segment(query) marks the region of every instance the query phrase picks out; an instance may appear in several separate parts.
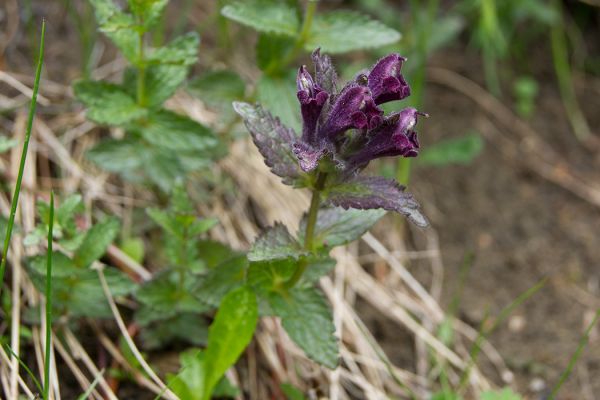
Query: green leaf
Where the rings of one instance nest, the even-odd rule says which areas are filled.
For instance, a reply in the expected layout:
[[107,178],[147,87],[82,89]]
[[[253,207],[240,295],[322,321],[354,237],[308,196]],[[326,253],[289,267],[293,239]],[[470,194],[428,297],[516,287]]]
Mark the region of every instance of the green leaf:
[[137,263],[142,263],[144,258],[145,252],[145,247],[143,239],[136,237],[131,237],[124,240],[123,241],[120,246],[121,250]]
[[422,165],[444,166],[448,164],[469,164],[476,157],[480,154],[483,148],[483,139],[476,133],[471,133],[462,137],[441,141],[434,145],[426,148],[422,150],[417,160]]
[[486,391],[481,394],[481,400],[520,400],[523,398],[514,392],[509,388],[505,388],[500,391]]
[[[363,210],[353,209],[345,209],[341,207],[319,209],[317,223],[315,229],[314,243],[319,247],[324,246],[329,248],[345,244],[353,241],[359,238],[367,231],[382,217],[387,213],[382,209]],[[303,242],[306,228],[306,216],[304,216],[300,224],[299,234],[299,240]]]
[[109,245],[113,242],[120,230],[120,221],[115,217],[109,217],[91,227],[87,232],[83,241],[79,247],[75,252],[73,259],[74,263],[79,267],[87,267],[94,261],[98,260],[106,251]]
[[165,319],[157,320],[147,325],[140,331],[140,335],[144,348],[148,350],[157,349],[174,342],[187,343],[198,346],[202,346],[206,345],[208,334],[208,327],[203,317],[198,313],[189,313],[180,313],[172,317]]
[[294,39],[287,36],[268,34],[260,34],[256,46],[256,52],[257,64],[260,69],[270,75],[273,76],[275,72],[282,72],[277,69],[288,67],[285,65],[281,65],[282,61],[294,46]]
[[168,0],[128,0],[129,6],[132,12],[137,16],[144,22],[144,26],[146,30],[150,29],[159,19],[164,9],[168,2]]
[[117,85],[105,82],[85,81],[80,81],[74,84],[74,91],[77,98],[88,108],[87,113],[87,117],[96,123],[110,125],[122,125],[145,116],[147,111],[136,103],[135,99],[130,96],[122,86]]
[[134,19],[131,15],[123,13],[115,4],[113,0],[90,0],[95,12],[96,19],[102,32],[106,34],[121,51],[126,58],[133,63],[137,62],[138,53],[137,55],[138,37],[137,26]]
[[68,197],[62,201],[60,205],[56,211],[56,220],[60,226],[66,230],[70,234],[76,234],[77,228],[75,221],[75,215],[84,211],[84,207],[81,195],[77,194],[73,194]]
[[338,341],[334,335],[335,331],[331,311],[322,295],[314,288],[299,289],[295,288],[289,292],[289,296],[285,297],[277,293],[272,293],[269,298],[269,302],[274,312],[281,317],[283,327],[291,338],[307,355],[310,359],[331,369],[335,369],[338,364]]
[[206,384],[205,378],[207,367],[205,360],[205,353],[198,349],[191,349],[180,354],[181,370],[176,376],[171,375],[167,375],[168,382],[168,386],[177,396],[183,400],[203,400],[202,394],[205,390]]
[[245,255],[240,255],[226,261],[211,269],[196,289],[198,299],[209,305],[218,307],[223,297],[229,292],[241,286],[244,282],[248,261]]
[[302,392],[301,390],[289,383],[283,383],[279,386],[284,393],[288,400],[306,400],[306,398]]
[[147,121],[139,129],[140,133],[144,139],[154,146],[165,150],[176,151],[195,151],[197,155],[207,157],[211,155],[211,151],[218,145],[217,139],[213,132],[199,123],[185,116],[163,109],[154,112],[149,116]]
[[245,83],[239,75],[232,71],[228,70],[221,70],[206,73],[190,82],[188,88],[191,93],[209,104],[218,105],[226,103],[229,108],[232,101],[244,99],[245,90]]
[[145,151],[144,146],[137,141],[132,139],[116,140],[118,139],[108,139],[102,141],[86,153],[87,158],[100,167],[107,171],[117,173],[122,173],[131,179],[131,175],[132,171],[144,165],[145,161],[148,157],[148,152]]
[[397,31],[388,27],[379,21],[373,20],[363,14],[352,11],[335,11],[315,16],[308,39],[304,46],[307,51],[312,51],[316,48],[320,47],[323,52],[333,54],[378,47],[394,43],[400,40],[401,34]]
[[215,386],[227,370],[233,365],[249,343],[253,336],[258,319],[258,307],[255,293],[249,287],[241,287],[231,292],[224,298],[212,324],[209,329],[208,344],[206,350],[205,360],[210,369],[205,370],[205,386],[203,392],[203,399],[208,400]]
[[216,267],[220,264],[240,255],[240,254],[234,251],[225,244],[211,240],[200,240],[196,242],[196,247],[201,258],[206,264],[207,268],[212,269]]
[[256,240],[248,254],[249,261],[257,261],[279,259],[291,257],[297,259],[302,255],[306,254],[297,241],[293,238],[284,225],[280,223],[276,223],[273,227],[266,228]]
[[307,268],[302,276],[300,282],[296,285],[299,287],[313,287],[316,283],[321,277],[326,275],[335,268],[336,264],[335,260],[327,256],[328,257],[309,258]]
[[169,234],[177,236],[181,236],[180,228],[175,218],[171,216],[168,212],[155,208],[150,208],[146,210],[146,212],[154,222],[160,226],[163,230]]
[[299,22],[296,10],[284,2],[276,0],[251,0],[247,1],[237,1],[224,7],[221,11],[222,15],[237,22],[250,27],[258,31],[263,32],[280,34],[295,37],[299,30]]
[[275,78],[264,75],[259,80],[257,86],[257,92],[258,100],[264,108],[280,119],[283,124],[293,129],[297,132],[301,130],[301,125],[298,101],[296,97],[295,79]]
[[280,290],[284,283],[290,279],[297,266],[297,261],[291,258],[283,259],[268,261],[252,262],[248,268],[247,283],[256,289],[258,293],[266,295],[268,292]]

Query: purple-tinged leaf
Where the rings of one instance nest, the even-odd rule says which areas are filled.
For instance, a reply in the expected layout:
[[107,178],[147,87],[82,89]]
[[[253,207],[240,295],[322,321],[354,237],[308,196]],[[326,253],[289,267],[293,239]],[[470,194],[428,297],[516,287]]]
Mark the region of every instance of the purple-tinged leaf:
[[333,205],[345,208],[366,209],[373,209],[382,208],[386,210],[399,212],[404,215],[412,222],[418,226],[423,227],[428,226],[428,222],[425,216],[421,213],[419,204],[414,200],[413,196],[405,191],[405,187],[392,180],[381,177],[369,176],[355,176],[331,188],[327,192],[327,201]]
[[247,256],[250,261],[262,261],[280,259],[292,257],[298,259],[300,256],[308,254],[301,247],[299,243],[292,236],[284,225],[280,223],[275,223],[275,225],[266,229],[256,240]]
[[264,110],[260,105],[253,105],[241,102],[234,102],[233,106],[235,110],[242,118],[253,139],[253,141],[264,158],[265,163],[275,175],[282,177],[285,184],[293,184],[300,176],[301,172],[296,157],[293,152],[292,148],[292,144],[296,142],[297,138],[296,134],[293,130],[282,125],[278,118],[272,116],[269,112]]

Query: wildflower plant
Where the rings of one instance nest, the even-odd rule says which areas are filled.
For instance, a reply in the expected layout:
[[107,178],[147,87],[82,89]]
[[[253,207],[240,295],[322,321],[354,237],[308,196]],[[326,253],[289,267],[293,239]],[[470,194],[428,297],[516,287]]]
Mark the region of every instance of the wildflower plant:
[[125,72],[121,85],[104,81],[81,80],[74,85],[75,96],[87,107],[87,117],[98,124],[125,128],[125,138],[104,140],[88,153],[88,157],[103,169],[120,174],[131,181],[152,183],[164,191],[169,191],[177,179],[208,164],[213,159],[221,154],[219,143],[214,133],[208,128],[185,116],[166,109],[162,106],[184,82],[191,66],[196,63],[200,37],[194,32],[178,37],[161,47],[153,48],[146,44],[147,33],[151,32],[162,16],[167,0],[128,0],[129,13],[123,11],[111,0],[90,0],[100,29],[117,47],[131,65]]
[[425,227],[427,222],[414,198],[397,181],[361,173],[373,159],[391,156],[416,157],[420,148],[415,129],[418,118],[426,115],[410,107],[385,116],[380,104],[403,99],[410,95],[410,89],[401,71],[405,58],[393,53],[378,61],[370,70],[338,89],[338,79],[330,58],[317,49],[312,56],[315,66],[314,76],[302,65],[297,74],[297,92],[302,120],[302,134],[284,125],[259,105],[237,102],[233,106],[242,118],[266,164],[286,184],[313,191],[309,210],[300,223],[300,230],[295,237],[280,223],[266,229],[258,238],[248,254],[249,265],[245,282],[259,294],[263,314],[279,316],[290,337],[314,360],[330,368],[336,368],[338,352],[330,310],[322,296],[315,287],[317,280],[333,268],[335,263],[328,255],[330,248],[356,240],[388,210],[401,213],[418,226]]

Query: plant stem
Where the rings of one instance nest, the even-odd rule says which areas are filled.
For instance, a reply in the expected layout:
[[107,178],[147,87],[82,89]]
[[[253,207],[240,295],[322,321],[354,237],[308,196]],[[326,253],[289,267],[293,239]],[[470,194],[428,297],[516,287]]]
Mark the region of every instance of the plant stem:
[[309,0],[306,10],[302,26],[298,40],[299,43],[302,44],[307,40],[312,24],[313,18],[315,13],[318,0]]
[[553,389],[548,399],[551,400],[555,399],[561,387],[570,375],[585,346],[587,345],[591,331],[596,324],[600,318],[600,308],[596,310],[594,318],[588,326],[584,334],[581,338],[578,346],[575,352],[571,358],[568,365],[566,369],[562,374],[559,381]]
[[35,113],[43,60],[44,45],[45,37],[45,20],[42,20],[41,34],[38,61],[33,89],[26,130],[26,132],[21,155],[20,164],[11,205],[11,209],[8,222],[4,243],[2,258],[0,265],[0,292],[1,294],[3,284],[9,246],[15,219],[19,196],[25,164],[32,128],[33,120]]
[[45,295],[46,301],[46,313],[45,328],[46,332],[45,345],[44,374],[44,400],[48,400],[49,396],[50,378],[49,380],[51,357],[51,340],[52,318],[52,255],[53,233],[54,209],[54,194],[51,190],[50,197],[50,203],[47,245],[47,258],[46,281]]
[[138,105],[144,107],[146,104],[145,81],[146,64],[145,60],[144,41],[144,34],[141,30],[138,34],[138,59],[137,90],[137,97]]
[[[314,233],[316,225],[321,198],[320,194],[323,189],[327,174],[319,172],[317,178],[312,194],[312,196],[307,218],[303,248],[304,250],[312,253],[314,250]],[[297,267],[292,276],[285,284],[286,289],[292,288],[300,279],[304,273],[308,265],[306,258],[305,256],[299,260]]]

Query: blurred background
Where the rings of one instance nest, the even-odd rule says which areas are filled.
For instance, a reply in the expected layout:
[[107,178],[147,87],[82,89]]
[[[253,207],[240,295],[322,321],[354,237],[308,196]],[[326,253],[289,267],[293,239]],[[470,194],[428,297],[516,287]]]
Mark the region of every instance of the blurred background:
[[[408,57],[402,70],[413,91],[410,99],[385,105],[388,111],[412,105],[431,116],[418,122],[422,152],[416,160],[384,160],[370,167],[374,173],[399,178],[421,203],[433,227],[422,232],[391,216],[377,224],[373,235],[396,257],[445,312],[476,329],[545,277],[546,285],[510,314],[488,338],[490,344],[479,366],[492,384],[511,387],[528,398],[542,399],[563,372],[600,303],[600,3],[596,0],[413,0],[401,1],[371,0],[302,2],[281,0],[302,15],[313,3],[316,14],[345,9],[380,23],[359,42],[343,41],[344,33],[358,28],[352,24],[324,26],[333,30],[337,41],[314,43],[331,55],[341,77],[350,79],[390,51]],[[295,199],[268,172],[248,142],[247,133],[231,111],[231,100],[260,101],[285,123],[297,129],[300,123],[295,90],[295,75],[299,64],[311,65],[308,41],[299,47],[292,36],[251,26],[243,16],[222,12],[232,1],[171,0],[156,29],[147,38],[149,45],[158,46],[183,33],[196,30],[201,36],[198,64],[193,65],[186,86],[167,104],[212,127],[224,140],[223,158],[196,175],[196,194],[205,212],[227,223],[215,234],[235,248],[246,249],[256,230],[278,219],[293,225],[307,199]],[[22,122],[33,80],[41,18],[47,19],[46,52],[38,115],[43,124],[34,135],[40,188],[61,187],[66,191],[81,190],[90,203],[114,202],[116,209],[132,218],[128,235],[138,236],[134,208],[162,198],[91,162],[83,154],[102,137],[123,135],[118,128],[100,128],[85,119],[83,108],[74,98],[71,84],[80,79],[120,80],[128,62],[97,28],[92,7],[84,0],[0,0],[0,132],[4,144]],[[394,366],[438,380],[426,349],[416,333],[387,312],[377,292],[360,290],[349,276],[340,278],[351,294],[347,299]],[[564,399],[596,399],[600,391],[600,339],[597,327],[562,394]],[[347,249],[383,292],[400,293],[407,289],[372,243],[362,242]],[[57,149],[41,137],[46,128],[62,142],[78,168],[102,178],[97,186],[70,182],[73,172],[47,154]],[[415,314],[414,318],[427,329],[442,336],[432,316]],[[1,169],[5,193],[10,179],[10,152],[3,154]],[[152,352],[153,361],[168,370],[169,351]],[[311,377],[296,378],[300,387],[311,386]],[[267,14],[268,18],[284,18],[278,14]],[[372,377],[375,386],[384,384]]]

